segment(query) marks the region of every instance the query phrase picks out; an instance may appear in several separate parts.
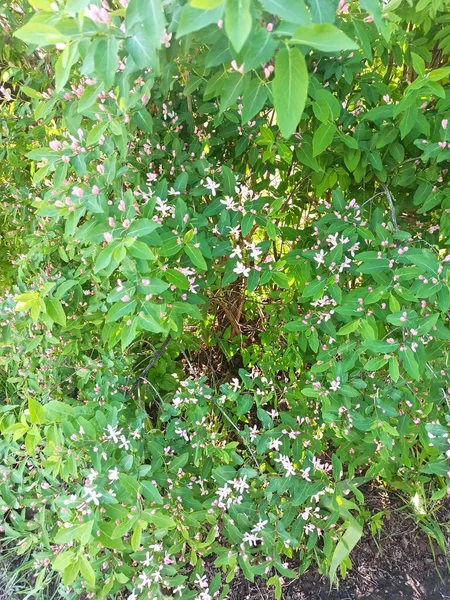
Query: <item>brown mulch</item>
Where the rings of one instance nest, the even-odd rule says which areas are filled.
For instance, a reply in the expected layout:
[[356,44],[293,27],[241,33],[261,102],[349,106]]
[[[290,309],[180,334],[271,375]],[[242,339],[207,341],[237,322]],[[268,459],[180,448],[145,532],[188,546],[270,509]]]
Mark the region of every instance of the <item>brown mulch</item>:
[[[364,536],[351,555],[353,567],[348,573],[346,579],[339,582],[339,589],[330,589],[329,580],[323,577],[313,568],[297,579],[285,582],[283,589],[283,600],[395,600],[399,599],[416,600],[450,600],[450,572],[448,566],[450,555],[448,551],[444,554],[434,542],[433,550],[427,535],[412,517],[410,510],[402,510],[404,504],[394,495],[373,488],[365,492],[366,504],[372,514],[382,510],[386,511],[380,535],[373,537],[367,529]],[[229,600],[274,600],[273,592],[262,580],[252,583],[242,578],[238,578],[232,582]],[[450,544],[449,530],[450,524],[450,499],[444,501],[434,516],[440,522],[449,548]]]

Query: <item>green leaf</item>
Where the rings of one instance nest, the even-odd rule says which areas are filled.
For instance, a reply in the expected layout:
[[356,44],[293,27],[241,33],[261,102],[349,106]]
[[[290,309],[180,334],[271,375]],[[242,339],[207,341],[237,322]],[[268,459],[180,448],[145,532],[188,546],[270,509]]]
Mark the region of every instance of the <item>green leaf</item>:
[[389,360],[389,374],[393,381],[397,382],[399,378],[399,366],[398,359],[394,356],[392,356]]
[[56,323],[64,327],[66,326],[66,316],[64,310],[60,301],[56,298],[46,298],[45,303],[46,311],[49,317]]
[[130,314],[135,308],[137,304],[136,300],[132,300],[124,302],[121,301],[117,302],[111,306],[106,316],[106,323],[113,322],[118,320],[124,316]]
[[66,45],[55,64],[55,88],[57,92],[61,91],[69,78],[71,68],[77,60],[79,56],[78,47],[78,41],[76,40]]
[[103,88],[103,83],[99,84],[85,87],[82,95],[78,102],[78,112],[83,112],[92,106],[96,101],[98,96],[101,92]]
[[369,360],[368,360],[366,364],[364,365],[364,369],[368,371],[376,371],[383,367],[388,361],[389,360],[382,357],[375,357]]
[[28,402],[28,407],[30,418],[32,423],[39,424],[45,424],[45,412],[44,408],[38,401],[31,397],[29,397]]
[[309,27],[301,26],[295,31],[291,39],[290,43],[295,44],[300,44],[308,46],[324,52],[339,52],[343,50],[354,50],[358,49],[358,45],[350,38],[339,29],[333,25],[329,24],[316,24]]
[[382,15],[380,1],[378,0],[360,0],[359,3],[362,10],[367,10],[372,17],[378,29],[381,30],[382,26]]
[[310,5],[312,16],[313,21],[316,23],[333,23],[335,20],[337,7],[338,5],[338,0],[308,0],[308,4]]
[[89,561],[85,556],[81,556],[79,565],[81,574],[88,584],[95,586],[96,577],[95,572]]
[[188,4],[185,4],[181,13],[177,31],[177,37],[185,36],[190,33],[195,32],[214,23],[216,24],[222,17],[224,9],[222,5],[212,10],[200,10],[192,7]]
[[156,486],[150,481],[141,481],[141,485],[142,493],[145,499],[158,504],[163,504],[164,500]]
[[151,261],[155,260],[155,256],[153,252],[148,245],[143,242],[139,241],[135,241],[129,248],[130,253],[136,258],[145,260],[149,260]]
[[336,546],[332,556],[329,574],[329,577],[332,583],[335,578],[337,569],[347,558],[352,550],[362,537],[363,530],[359,523],[351,516],[345,532]]
[[402,361],[402,365],[405,370],[411,377],[419,382],[420,378],[419,366],[415,358],[414,354],[410,348],[407,347],[403,350],[399,350],[399,355]]
[[89,132],[86,139],[86,145],[89,146],[96,145],[99,140],[108,127],[108,121],[106,121],[95,124]]
[[173,529],[177,526],[177,524],[173,517],[169,515],[161,513],[155,513],[150,515],[145,518],[151,523],[158,529],[162,529],[166,530]]
[[131,225],[127,231],[127,236],[134,237],[143,237],[150,234],[155,230],[161,226],[154,221],[146,218],[137,218]]
[[232,72],[229,76],[221,90],[221,95],[219,115],[223,112],[233,104],[241,94],[243,89],[244,83],[244,76],[237,72]]
[[188,290],[190,286],[188,278],[182,273],[176,269],[169,269],[164,273],[168,281],[179,289],[184,290]]
[[285,138],[289,138],[294,132],[300,120],[306,103],[308,84],[308,76],[305,59],[301,52],[296,48],[287,47],[280,50],[277,55],[275,65],[275,77],[273,83],[274,104],[277,115],[277,119],[281,132]]
[[138,522],[134,527],[130,542],[132,550],[135,552],[139,549],[141,543],[142,535],[142,528],[140,524],[140,522]]
[[[58,43],[62,43],[66,41],[66,37],[54,26],[41,22],[36,18],[32,18],[29,22],[14,32],[13,36],[18,38],[28,44],[32,44],[37,46],[44,47],[50,45],[54,45]],[[52,12],[50,16],[54,16]]]
[[200,249],[191,244],[187,244],[184,249],[186,253],[189,257],[194,265],[198,268],[205,271],[208,269],[206,261],[204,259]]
[[318,155],[325,151],[332,142],[337,131],[335,124],[330,124],[322,123],[316,130],[313,137],[313,157]]
[[302,25],[308,25],[311,21],[310,16],[306,8],[303,0],[259,0],[265,10],[270,13],[274,14],[291,23]]
[[266,84],[258,78],[255,78],[250,81],[244,92],[242,100],[242,122],[245,123],[249,122],[264,106],[268,95],[268,89]]
[[71,564],[76,555],[73,551],[66,551],[57,555],[54,561],[53,560],[52,568],[57,571],[64,571],[67,566]]
[[143,109],[138,111],[134,114],[134,119],[138,128],[147,133],[151,134],[153,131],[153,120],[151,114],[147,110]]
[[337,335],[348,335],[348,334],[353,332],[359,327],[360,323],[360,319],[355,320],[348,323],[342,327],[337,331]]
[[226,0],[225,17],[225,30],[228,38],[231,44],[237,52],[240,52],[248,37],[251,31],[252,25],[251,4],[251,0]]
[[44,408],[46,421],[51,423],[58,422],[66,421],[68,417],[72,415],[73,411],[72,407],[65,403],[59,401],[53,400],[44,405]]
[[241,55],[245,70],[246,71],[259,68],[263,64],[271,60],[279,43],[274,38],[267,30],[266,28],[260,27],[253,31],[252,31],[242,51]]
[[113,85],[118,65],[118,58],[119,40],[110,36],[99,40],[95,50],[94,58],[95,72],[103,82],[106,90],[109,90]]
[[156,40],[150,37],[146,29],[143,25],[137,25],[133,27],[133,34],[125,40],[124,46],[138,68],[143,69],[151,67],[155,67],[158,63],[156,48],[159,45]]
[[126,10],[125,19],[125,26],[128,34],[132,36],[137,34],[135,32],[140,32],[140,39],[143,40],[143,34],[147,36],[148,43],[152,42],[155,48],[159,47],[162,43],[162,39],[165,28],[165,21],[163,7],[161,0],[130,0]]
[[195,8],[205,10],[210,10],[216,8],[224,2],[224,0],[190,0],[190,5]]

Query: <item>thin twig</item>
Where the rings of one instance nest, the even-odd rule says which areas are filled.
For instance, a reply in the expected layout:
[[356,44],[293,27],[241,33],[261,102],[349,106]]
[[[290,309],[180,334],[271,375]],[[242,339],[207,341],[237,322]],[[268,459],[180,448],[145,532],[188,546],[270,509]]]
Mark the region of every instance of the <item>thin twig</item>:
[[162,345],[160,347],[154,354],[152,358],[141,374],[139,376],[135,382],[132,388],[131,393],[135,390],[138,385],[140,380],[145,380],[147,375],[149,371],[152,367],[157,361],[160,357],[171,339],[171,335],[169,333]]
[[387,185],[382,182],[380,182],[380,184],[383,189],[387,199],[390,209],[392,223],[395,231],[399,231],[399,230],[396,218],[395,209],[393,198],[393,197]]
[[256,457],[252,450],[248,445],[241,431],[217,402],[213,399],[213,401],[215,405],[236,431],[246,447],[257,467],[260,469],[260,466]]

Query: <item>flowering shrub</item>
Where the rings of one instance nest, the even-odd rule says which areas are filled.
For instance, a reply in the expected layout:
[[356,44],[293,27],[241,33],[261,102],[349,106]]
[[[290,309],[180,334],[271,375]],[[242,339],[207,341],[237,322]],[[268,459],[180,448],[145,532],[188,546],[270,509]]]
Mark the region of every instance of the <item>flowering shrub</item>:
[[[265,577],[280,599],[284,579],[302,574],[313,563],[333,580],[351,567],[350,553],[362,535],[367,518],[363,484],[374,482],[399,491],[420,515],[449,494],[449,412],[450,216],[448,162],[450,157],[448,1],[368,0],[245,0],[142,1],[32,0],[3,7],[0,17],[8,43],[2,46],[2,157],[0,179],[3,206],[1,300],[0,504],[3,547],[28,558],[34,595],[56,584],[63,598],[225,598],[235,573]],[[429,533],[441,544],[440,530]]]

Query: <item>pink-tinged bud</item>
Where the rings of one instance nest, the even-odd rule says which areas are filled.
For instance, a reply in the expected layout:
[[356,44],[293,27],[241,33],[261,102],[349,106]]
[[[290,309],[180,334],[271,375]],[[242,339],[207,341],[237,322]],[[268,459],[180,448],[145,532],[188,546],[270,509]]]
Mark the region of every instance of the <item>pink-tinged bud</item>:
[[115,227],[115,223],[114,218],[110,217],[108,219],[108,223],[110,227]]
[[127,219],[126,219],[122,222],[122,226],[126,229],[130,226],[131,222]]
[[118,208],[121,212],[125,211],[126,208],[125,203],[122,199],[119,203]]
[[104,165],[103,164],[99,164],[98,166],[97,164],[97,168],[96,166],[98,172],[103,175],[105,171]]
[[446,256],[443,260],[444,263],[449,262],[450,262],[450,254]]
[[93,195],[99,195],[100,193],[100,188],[96,185],[94,185],[91,190]]
[[125,294],[121,299],[122,302],[128,302],[130,299],[129,295],[127,294]]
[[231,63],[231,67],[236,71],[242,74],[244,74],[244,64],[243,64],[240,66],[238,66],[235,60],[232,60]]
[[273,23],[268,23],[266,27],[266,29],[269,33],[270,32],[273,30]]
[[141,96],[141,101],[143,105],[147,104],[149,98],[147,94],[143,94],[142,98]]
[[384,96],[383,94],[383,99],[387,104],[390,100],[390,98],[389,94],[385,94]]
[[57,140],[53,140],[49,143],[49,147],[53,150],[56,151],[60,151],[62,148],[62,144]]
[[443,141],[439,142],[438,143],[439,147],[443,149],[447,146],[447,142]]
[[98,24],[105,24],[109,25],[111,21],[110,16],[108,12],[104,7],[100,8],[92,4],[84,9],[84,15],[88,18],[94,22]]
[[107,243],[108,241],[108,243],[113,241],[113,235],[109,232],[105,232],[103,235],[104,238]]
[[217,24],[218,28],[221,29],[223,28],[224,23],[222,19],[220,19]]
[[368,17],[364,18],[364,22],[369,23],[373,22],[373,20],[374,20],[372,16],[366,16]]
[[448,123],[448,119],[444,119],[441,121],[441,125],[444,130],[447,129]]
[[70,157],[65,155],[64,154],[61,158],[62,162],[67,163],[69,163],[70,159]]
[[82,198],[83,194],[83,190],[80,188],[75,186],[72,190],[72,194],[77,197],[80,198]]

